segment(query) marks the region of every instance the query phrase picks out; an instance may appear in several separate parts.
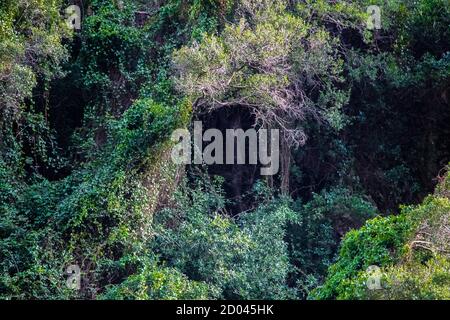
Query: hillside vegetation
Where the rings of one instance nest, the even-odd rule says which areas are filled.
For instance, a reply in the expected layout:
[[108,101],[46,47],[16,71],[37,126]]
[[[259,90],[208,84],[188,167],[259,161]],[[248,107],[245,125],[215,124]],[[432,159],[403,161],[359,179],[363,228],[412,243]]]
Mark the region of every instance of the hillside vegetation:
[[[125,0],[2,0],[0,7],[0,299],[450,299],[450,42],[450,4],[449,0]],[[193,131],[193,121],[202,121],[204,128],[280,129],[280,170],[276,176],[260,176],[260,165],[180,165],[172,161],[172,131],[182,128]],[[70,4],[81,7],[81,29],[69,29],[64,11]],[[368,28],[371,4],[381,8],[380,27]],[[80,285],[73,287],[73,270],[78,270]],[[380,288],[370,288],[371,281],[379,281]]]

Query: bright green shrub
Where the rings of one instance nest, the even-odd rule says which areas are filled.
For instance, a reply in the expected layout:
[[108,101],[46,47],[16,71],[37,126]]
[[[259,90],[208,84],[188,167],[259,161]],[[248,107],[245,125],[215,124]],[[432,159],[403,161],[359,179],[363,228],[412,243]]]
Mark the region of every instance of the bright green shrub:
[[220,189],[214,184],[199,183],[196,188],[176,196],[178,206],[174,209],[164,211],[156,215],[157,222],[155,228],[156,235],[154,248],[169,265],[186,274],[190,279],[204,282],[218,289],[219,298],[259,299],[280,299],[292,297],[293,291],[286,286],[287,276],[291,270],[286,244],[284,240],[287,220],[292,219],[293,213],[283,201],[266,201],[257,209],[242,216],[236,221],[232,218],[224,215],[224,201]]
[[152,258],[148,260],[138,273],[130,276],[124,281],[118,285],[110,287],[99,299],[128,300],[172,300],[207,299],[214,296],[214,292],[204,283],[188,280],[186,276],[180,273],[177,269],[161,267],[154,262],[152,264]]
[[[330,267],[328,276],[324,284],[313,292],[310,298],[315,299],[361,299],[372,297],[365,283],[368,275],[366,271],[369,266],[374,265],[382,268],[386,267],[390,276],[389,282],[392,284],[397,267],[402,274],[399,263],[404,259],[412,254],[417,257],[418,253],[414,251],[411,254],[411,248],[409,244],[421,223],[428,219],[433,219],[447,215],[450,209],[450,199],[431,196],[426,199],[422,205],[415,207],[404,207],[399,215],[382,218],[380,217],[370,220],[359,230],[351,231],[344,237],[337,262]],[[408,282],[407,274],[417,268],[420,272],[424,274],[430,270],[430,266],[424,266],[413,264],[412,270],[403,272],[402,281]],[[410,291],[404,291],[404,297],[414,298],[421,295]],[[392,290],[392,297],[399,296],[396,292],[400,289],[396,288]],[[435,277],[431,274],[424,283]],[[414,282],[418,278],[414,277],[410,280]],[[426,264],[427,260],[417,262]],[[445,266],[438,262],[445,271]],[[430,261],[431,266],[436,262]],[[441,285],[445,286],[445,280]],[[427,295],[424,290],[423,296]],[[417,283],[413,287],[417,288]]]
[[384,289],[378,290],[366,290],[364,298],[369,299],[398,300],[450,300],[450,259],[448,257],[436,255],[423,263],[417,262],[409,262],[388,267],[382,270],[382,277],[381,282]]

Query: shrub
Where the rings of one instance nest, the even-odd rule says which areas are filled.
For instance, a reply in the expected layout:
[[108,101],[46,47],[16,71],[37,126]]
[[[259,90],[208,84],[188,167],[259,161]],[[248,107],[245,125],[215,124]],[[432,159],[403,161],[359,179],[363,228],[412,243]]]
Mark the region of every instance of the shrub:
[[163,211],[156,216],[156,235],[154,248],[169,265],[186,274],[190,279],[204,282],[219,289],[219,297],[224,298],[257,299],[281,299],[293,296],[293,291],[287,287],[287,277],[291,269],[288,256],[287,246],[284,240],[286,224],[293,214],[287,203],[280,199],[266,202],[252,212],[245,213],[236,220],[224,214],[223,194],[216,184],[205,184],[199,182],[193,190],[188,189],[176,196],[178,204],[177,208]]
[[[374,265],[388,271],[387,281],[391,288],[380,296],[391,297],[399,296],[399,287],[395,287],[395,277],[398,277],[406,291],[408,285],[407,275],[412,273],[417,269],[421,274],[432,273],[423,279],[424,284],[435,278],[431,266],[436,265],[440,267],[436,271],[436,279],[440,278],[439,274],[446,268],[446,264],[438,259],[434,260],[426,256],[421,260],[401,266],[401,262],[405,259],[410,260],[421,256],[416,249],[412,251],[410,242],[416,234],[420,225],[426,220],[448,215],[450,208],[450,199],[430,195],[421,205],[414,207],[404,207],[399,215],[382,218],[378,217],[369,221],[359,230],[350,231],[344,238],[337,262],[330,267],[328,276],[323,286],[319,287],[312,293],[311,298],[322,299],[362,299],[375,296],[370,294],[365,281],[369,275],[366,271],[369,266]],[[420,286],[416,275],[409,280],[413,283],[412,290],[403,292],[403,297],[414,299],[421,295],[427,296],[426,290],[418,295],[414,290]],[[438,287],[445,286],[445,280]],[[399,268],[397,274],[395,268]]]
[[287,241],[289,245],[291,259],[297,270],[295,279],[305,298],[310,289],[323,281],[329,266],[334,262],[340,241],[344,234],[351,229],[357,229],[368,219],[376,216],[376,208],[362,196],[342,187],[335,187],[328,191],[324,190],[319,194],[315,194],[312,200],[304,204],[297,202],[295,208],[297,216],[295,222],[289,224]]

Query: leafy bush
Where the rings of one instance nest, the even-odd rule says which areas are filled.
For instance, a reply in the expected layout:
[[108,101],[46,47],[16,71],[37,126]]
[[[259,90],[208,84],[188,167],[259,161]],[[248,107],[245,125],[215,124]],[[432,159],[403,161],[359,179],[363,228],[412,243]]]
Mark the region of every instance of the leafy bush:
[[286,243],[284,241],[286,224],[294,215],[284,200],[267,200],[253,212],[246,213],[236,221],[232,218],[224,215],[224,202],[222,193],[216,184],[198,182],[196,188],[177,195],[177,208],[163,211],[156,216],[156,235],[154,248],[169,265],[184,273],[191,279],[205,282],[216,288],[221,298],[260,299],[278,299],[293,297],[293,291],[286,286],[287,276],[291,270]]
[[99,299],[128,300],[166,300],[207,299],[214,296],[212,290],[204,283],[188,280],[186,276],[180,273],[177,269],[160,267],[149,256],[148,259],[138,273],[130,276],[119,285],[111,286]]
[[[188,105],[180,105],[179,113],[147,99],[135,103],[124,115],[122,119],[111,122],[111,133],[115,138],[94,161],[87,163],[64,180],[53,182],[41,179],[30,185],[12,185],[6,171],[1,171],[2,204],[1,243],[1,294],[6,297],[35,298],[64,298],[78,295],[65,287],[65,268],[71,264],[78,264],[83,274],[83,291],[77,293],[84,297],[95,297],[110,282],[117,281],[135,269],[140,263],[136,257],[151,236],[150,231],[153,211],[161,197],[154,191],[170,187],[170,182],[175,175],[171,166],[158,168],[157,176],[166,182],[161,187],[157,179],[152,179],[151,167],[170,152],[167,138],[171,130],[186,122],[190,111],[182,109]],[[145,184],[154,182],[152,188]],[[153,164],[146,163],[150,157]],[[145,174],[140,173],[145,168]]]
[[[366,271],[368,267],[373,265],[387,269],[387,281],[390,288],[382,292],[379,296],[396,298],[407,297],[411,299],[431,296],[430,290],[439,295],[438,291],[445,287],[446,280],[435,284],[438,289],[430,289],[429,283],[435,278],[439,279],[448,262],[443,262],[440,258],[436,260],[429,257],[422,261],[423,256],[418,253],[410,243],[418,231],[419,226],[426,220],[447,216],[450,209],[450,202],[448,198],[442,198],[435,196],[429,196],[422,205],[416,206],[404,207],[399,215],[382,218],[378,217],[369,221],[359,230],[350,231],[344,238],[337,262],[330,267],[328,276],[323,286],[319,287],[312,293],[311,298],[326,299],[362,299],[376,296],[376,294],[371,294],[366,285],[366,281],[370,273]],[[407,279],[415,270],[425,276],[421,279],[416,276]],[[410,261],[416,259],[420,260],[401,266],[401,263],[405,258]],[[421,286],[419,282],[423,281],[423,291],[416,292]],[[434,274],[433,264],[437,267]],[[410,284],[412,290],[406,290]],[[401,288],[405,290],[400,294]],[[395,284],[398,279],[399,285]]]
[[376,216],[376,208],[361,196],[353,193],[349,190],[344,188],[334,188],[329,191],[325,191],[314,195],[312,200],[304,204],[296,203],[295,209],[297,216],[295,222],[289,225],[287,241],[289,245],[291,259],[296,267],[298,285],[302,290],[303,297],[306,297],[310,289],[322,282],[330,265],[334,262],[340,241],[344,234],[351,229],[357,229],[368,219]]

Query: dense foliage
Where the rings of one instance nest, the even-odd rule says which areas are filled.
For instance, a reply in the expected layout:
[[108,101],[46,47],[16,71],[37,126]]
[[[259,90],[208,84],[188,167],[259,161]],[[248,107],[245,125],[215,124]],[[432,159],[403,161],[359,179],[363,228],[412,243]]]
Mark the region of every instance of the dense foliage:
[[[448,229],[450,206],[448,195],[437,193],[426,198],[422,205],[404,207],[399,215],[373,219],[359,230],[353,230],[348,233],[343,240],[337,261],[329,270],[329,274],[324,285],[315,290],[311,297],[326,299],[334,298],[343,299],[441,299],[449,299],[450,270],[448,248],[450,241]],[[374,265],[384,268],[379,273],[384,288],[379,290],[369,290],[366,285],[368,279],[373,275],[368,268]]]
[[[125,1],[3,0],[0,5],[0,299],[450,299],[450,262],[449,249],[450,176],[445,172],[450,159],[450,2],[446,0],[359,0],[355,1],[299,0],[129,0]],[[181,166],[171,162],[172,132],[178,128],[191,129],[193,120],[202,120],[205,127],[277,128],[281,130],[281,171],[276,177],[263,178],[255,174],[257,166]],[[78,4],[82,12],[81,30],[71,30],[66,24],[65,7]],[[381,7],[381,29],[367,29],[368,5]],[[81,288],[69,286],[70,266],[80,267]],[[378,266],[382,289],[370,290],[366,284],[374,275],[371,266]]]

